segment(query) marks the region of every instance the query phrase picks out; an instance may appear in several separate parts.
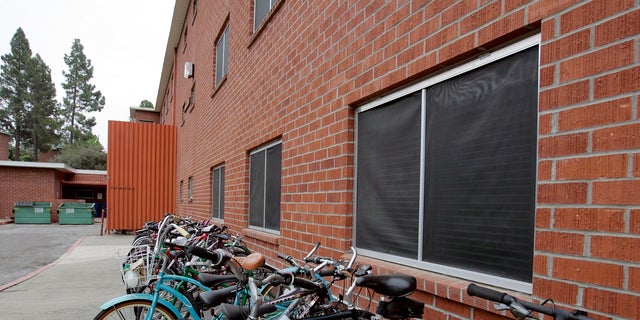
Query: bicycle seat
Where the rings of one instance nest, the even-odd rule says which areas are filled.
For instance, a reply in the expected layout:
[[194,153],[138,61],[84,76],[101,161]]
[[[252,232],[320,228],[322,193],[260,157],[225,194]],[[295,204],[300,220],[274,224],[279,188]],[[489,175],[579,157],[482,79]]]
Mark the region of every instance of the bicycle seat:
[[209,291],[201,292],[198,297],[207,307],[214,307],[234,297],[238,289],[238,286],[233,286],[225,288]]
[[226,282],[237,282],[237,280],[236,276],[231,274],[229,275],[218,275],[202,273],[198,273],[198,278],[197,280],[205,286],[210,287],[214,287]]
[[372,289],[378,293],[387,296],[397,297],[409,295],[416,289],[416,280],[413,276],[398,274],[392,275],[369,275],[357,278],[356,285]]
[[254,252],[245,257],[234,257],[234,260],[245,270],[255,270],[263,265],[264,265],[265,259],[263,255],[259,253],[255,252]]

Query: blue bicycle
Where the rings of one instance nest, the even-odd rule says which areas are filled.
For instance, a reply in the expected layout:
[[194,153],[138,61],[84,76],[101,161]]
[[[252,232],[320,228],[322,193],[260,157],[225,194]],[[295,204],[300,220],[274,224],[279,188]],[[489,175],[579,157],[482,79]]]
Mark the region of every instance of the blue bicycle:
[[[133,293],[117,297],[103,304],[95,320],[120,319],[140,320],[163,319],[206,319],[208,315],[204,311],[223,302],[227,302],[231,299],[235,304],[244,304],[248,298],[248,291],[242,289],[247,277],[243,270],[243,266],[237,263],[236,259],[227,250],[221,249],[210,251],[198,246],[187,246],[183,248],[191,255],[210,260],[215,267],[225,264],[230,267],[234,279],[237,284],[224,289],[212,291],[209,286],[214,279],[203,280],[205,275],[199,281],[190,277],[170,273],[169,266],[173,260],[169,258],[167,248],[163,246],[168,233],[174,230],[186,235],[187,231],[172,223],[167,223],[160,228],[162,231],[158,237],[154,250],[147,253],[153,257],[146,260],[154,260],[157,256],[160,260],[160,267],[157,274],[151,275],[152,279],[145,279],[151,289],[151,293]],[[185,292],[181,289],[186,287],[195,288],[198,292],[198,303],[190,292]],[[223,276],[228,282],[231,278],[227,276]],[[252,263],[245,259],[247,264]]]

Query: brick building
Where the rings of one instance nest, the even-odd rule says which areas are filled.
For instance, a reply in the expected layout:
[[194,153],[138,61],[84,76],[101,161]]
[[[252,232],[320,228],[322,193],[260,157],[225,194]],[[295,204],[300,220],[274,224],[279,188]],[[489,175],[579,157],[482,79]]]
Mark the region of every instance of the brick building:
[[472,0],[446,1],[180,1],[176,3],[156,105],[160,124],[176,126],[176,209],[179,214],[210,218],[246,235],[246,240],[272,258],[276,252],[300,256],[319,240],[323,245],[323,254],[337,256],[355,245],[363,257],[359,260],[376,266],[376,273],[397,272],[413,274],[420,280],[418,297],[426,302],[425,319],[489,319],[502,317],[489,303],[465,295],[468,282],[485,283],[536,300],[552,297],[558,306],[579,306],[599,318],[640,319],[640,125],[638,107],[640,63],[640,4],[637,0],[551,1]]
[[52,214],[52,222],[58,222],[56,209],[62,202],[82,202],[95,203],[97,212],[106,208],[106,171],[96,170],[80,170],[72,168],[62,163],[40,162],[31,162],[0,160],[0,220],[9,220],[13,218],[13,207],[16,202],[28,201],[43,202],[51,202],[53,207]]

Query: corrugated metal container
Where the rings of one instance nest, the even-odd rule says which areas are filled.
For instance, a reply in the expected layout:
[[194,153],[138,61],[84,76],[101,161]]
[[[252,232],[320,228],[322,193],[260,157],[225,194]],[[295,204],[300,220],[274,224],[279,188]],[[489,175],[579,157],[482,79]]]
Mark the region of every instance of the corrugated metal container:
[[107,193],[107,228],[111,230],[133,230],[142,226],[145,221],[158,220],[167,212],[175,212],[176,148],[176,130],[174,126],[133,122],[127,122],[109,121],[108,130]]

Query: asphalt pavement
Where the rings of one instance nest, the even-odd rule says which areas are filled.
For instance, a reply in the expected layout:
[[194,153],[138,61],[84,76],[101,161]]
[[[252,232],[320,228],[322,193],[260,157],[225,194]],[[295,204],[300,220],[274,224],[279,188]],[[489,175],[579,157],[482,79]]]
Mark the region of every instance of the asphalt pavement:
[[100,304],[125,293],[120,274],[120,266],[116,255],[119,250],[127,249],[134,238],[130,235],[115,234],[100,236],[100,224],[86,225],[32,225],[0,224],[0,299],[0,319],[92,319],[99,311]]

